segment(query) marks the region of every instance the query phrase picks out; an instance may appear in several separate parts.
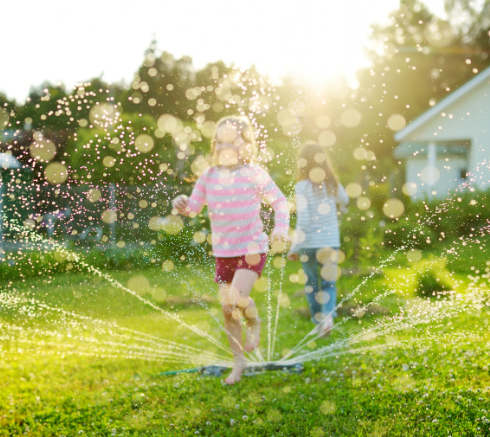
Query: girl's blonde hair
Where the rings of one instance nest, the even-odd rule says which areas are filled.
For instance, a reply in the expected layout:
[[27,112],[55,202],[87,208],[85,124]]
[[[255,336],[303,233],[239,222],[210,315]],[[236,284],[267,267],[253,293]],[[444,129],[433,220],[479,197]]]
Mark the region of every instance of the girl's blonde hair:
[[[319,193],[325,185],[328,194],[335,196],[337,195],[338,181],[333,171],[326,151],[317,142],[308,142],[299,151],[298,155],[297,182],[307,179],[310,180],[318,190]],[[320,174],[322,176],[321,170],[324,170],[324,177],[321,181],[314,177],[312,181],[312,176]]]
[[239,115],[227,116],[222,118],[217,122],[214,134],[211,143],[209,157],[210,155],[210,165],[213,167],[218,166],[218,155],[216,151],[216,138],[219,127],[227,123],[229,123],[237,127],[237,131],[244,141],[245,147],[241,148],[240,158],[242,163],[247,164],[255,164],[257,159],[258,153],[253,126],[248,117]]

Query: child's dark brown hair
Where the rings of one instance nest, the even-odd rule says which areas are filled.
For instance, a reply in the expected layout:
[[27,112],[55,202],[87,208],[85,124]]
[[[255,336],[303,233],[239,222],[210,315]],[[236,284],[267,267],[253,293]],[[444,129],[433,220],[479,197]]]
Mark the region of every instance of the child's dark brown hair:
[[298,156],[297,180],[300,181],[308,179],[322,191],[324,185],[328,194],[335,197],[337,194],[338,181],[333,171],[329,161],[328,156],[323,148],[318,143],[310,142],[304,145],[300,150]]

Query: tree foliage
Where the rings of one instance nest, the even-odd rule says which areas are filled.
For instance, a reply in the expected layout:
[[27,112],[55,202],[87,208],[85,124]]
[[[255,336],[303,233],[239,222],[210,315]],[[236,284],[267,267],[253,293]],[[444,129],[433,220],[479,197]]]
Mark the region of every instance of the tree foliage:
[[[8,115],[6,134],[0,140],[0,150],[9,150],[35,170],[34,174],[42,181],[47,162],[33,157],[32,146],[41,137],[56,144],[56,155],[49,160],[64,163],[69,170],[68,183],[107,183],[142,184],[163,181],[169,184],[184,184],[193,177],[193,160],[207,153],[213,125],[221,116],[239,113],[249,116],[254,123],[261,151],[261,159],[285,189],[290,184],[294,172],[296,149],[305,140],[316,140],[327,147],[342,178],[357,178],[365,183],[374,178],[381,182],[391,166],[391,153],[395,143],[392,134],[401,127],[390,124],[390,117],[396,115],[408,123],[489,65],[489,0],[479,9],[469,0],[446,0],[449,21],[445,22],[435,16],[418,0],[401,0],[398,9],[392,12],[388,25],[372,27],[371,42],[367,50],[372,65],[358,72],[358,87],[340,77],[333,80],[320,91],[297,79],[288,77],[276,82],[258,73],[253,66],[246,71],[217,61],[197,70],[189,57],[176,58],[166,51],[160,52],[155,41],[150,44],[129,87],[105,83],[100,77],[78,84],[72,89],[46,84],[32,90],[26,102],[20,105],[0,95],[3,113]],[[140,150],[134,143],[140,135],[149,135],[153,143],[151,150]],[[165,124],[170,119],[177,124],[172,128]]]

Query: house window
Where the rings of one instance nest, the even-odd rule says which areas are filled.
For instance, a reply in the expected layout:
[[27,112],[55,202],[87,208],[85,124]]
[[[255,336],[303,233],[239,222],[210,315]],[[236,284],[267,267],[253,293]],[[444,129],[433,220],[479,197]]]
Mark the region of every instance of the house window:
[[467,172],[466,168],[460,170],[460,179],[464,180],[465,179],[467,178]]

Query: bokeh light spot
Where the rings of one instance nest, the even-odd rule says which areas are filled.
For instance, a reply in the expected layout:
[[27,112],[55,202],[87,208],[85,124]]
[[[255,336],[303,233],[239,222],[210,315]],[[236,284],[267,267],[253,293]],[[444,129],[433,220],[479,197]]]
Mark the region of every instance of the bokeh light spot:
[[314,167],[309,173],[309,177],[312,182],[318,184],[325,180],[326,174],[325,170],[323,168],[319,167]]
[[291,302],[288,295],[286,293],[282,292],[283,293],[280,293],[278,297],[279,305],[283,308],[287,308],[290,306]]
[[114,119],[115,111],[114,106],[108,103],[102,103],[92,107],[89,113],[89,118],[92,123],[96,123],[100,124],[104,121],[111,121]]
[[95,203],[96,202],[100,199],[102,194],[100,190],[95,188],[90,188],[86,194],[87,198],[91,203]]
[[331,122],[330,117],[326,115],[320,115],[322,116],[318,116],[315,120],[316,124],[319,129],[326,129],[330,126]]
[[184,223],[182,218],[180,216],[176,215],[171,215],[166,217],[165,217],[162,224],[162,227],[165,232],[170,235],[176,235],[181,232],[184,227]]
[[150,286],[150,284],[148,280],[145,276],[141,275],[137,275],[130,278],[127,285],[128,288],[133,291],[140,295],[143,295],[149,292]]
[[271,285],[270,282],[269,278],[263,277],[258,278],[254,285],[255,290],[256,290],[260,292],[265,292],[269,290]]
[[330,300],[330,296],[328,292],[321,290],[320,292],[319,290],[315,296],[315,298],[316,302],[320,304],[325,304],[329,302]]
[[326,155],[323,153],[316,153],[314,157],[315,162],[317,162],[319,164],[323,163],[326,159]]
[[44,140],[43,139],[34,142],[30,145],[29,150],[31,157],[37,160],[44,162],[48,162],[53,159],[56,154],[56,147],[54,143],[49,140]]
[[194,160],[191,165],[191,169],[192,171],[196,176],[200,176],[203,172],[209,165],[209,162],[207,158],[202,155],[198,155]]
[[324,280],[333,282],[340,278],[340,268],[335,264],[326,264],[321,268],[320,273],[321,276]]
[[346,187],[345,188],[347,193],[350,198],[356,198],[362,195],[362,188],[360,184],[355,182],[351,182],[353,183],[348,183]]
[[421,260],[422,258],[422,253],[420,250],[416,249],[412,249],[407,252],[407,260],[410,262],[417,262]]
[[153,290],[152,294],[153,300],[160,303],[165,301],[167,296],[166,290],[161,287],[155,287]]
[[49,163],[45,170],[44,174],[46,179],[50,184],[57,185],[62,183],[66,181],[68,177],[68,170],[65,165],[57,162]]
[[102,213],[101,217],[102,221],[107,224],[111,224],[116,222],[117,220],[117,212],[113,210],[107,209]]
[[288,245],[281,239],[279,240],[273,240],[271,243],[271,248],[274,253],[282,253],[286,251],[288,247]]
[[142,153],[147,153],[153,149],[154,145],[154,141],[152,137],[150,135],[146,134],[141,134],[136,137],[135,142],[135,149]]
[[194,233],[193,238],[194,242],[201,244],[205,242],[206,240],[206,235],[205,233],[201,231],[198,231]]
[[3,128],[8,125],[9,117],[9,116],[8,112],[4,109],[0,109],[0,128]]
[[318,141],[320,145],[326,147],[330,147],[334,145],[336,141],[337,137],[336,137],[335,133],[329,130],[321,131],[318,137]]
[[355,149],[354,148],[353,155],[356,160],[362,160],[366,159],[367,155],[367,151],[366,149],[362,147],[359,147]]
[[392,114],[388,119],[388,126],[391,130],[396,132],[402,129],[406,126],[406,121],[404,116],[400,114]]
[[165,260],[162,264],[162,270],[167,272],[171,272],[174,268],[174,262],[171,260]]
[[405,195],[410,196],[412,196],[416,194],[417,190],[417,184],[412,182],[405,182],[402,187],[402,191]]
[[401,200],[394,198],[390,199],[389,199],[384,203],[383,208],[383,212],[387,217],[392,218],[398,218],[404,213],[405,209],[403,202]]
[[178,133],[183,130],[183,124],[181,120],[170,114],[162,114],[158,119],[157,124],[160,130],[164,132],[174,136]]
[[371,202],[369,198],[365,197],[359,197],[357,201],[357,207],[361,210],[366,210],[370,208],[371,204]]
[[215,123],[211,121],[206,121],[202,124],[201,131],[202,135],[207,138],[212,138],[214,134],[215,130]]
[[346,109],[341,115],[341,122],[345,127],[352,128],[358,126],[361,121],[361,116],[360,112],[354,109]]
[[324,247],[319,249],[318,249],[316,253],[316,257],[319,263],[324,264],[331,264],[332,262],[336,262],[338,258],[338,254],[336,249],[329,247]]
[[113,167],[116,161],[116,159],[110,156],[105,156],[103,160],[103,165],[108,168]]
[[286,265],[286,261],[283,257],[279,256],[275,256],[277,257],[274,257],[273,262],[272,260],[273,265],[276,269],[280,269],[285,267]]
[[150,230],[155,231],[159,231],[163,229],[163,218],[159,216],[155,216],[151,218],[150,217],[149,223],[148,225]]

